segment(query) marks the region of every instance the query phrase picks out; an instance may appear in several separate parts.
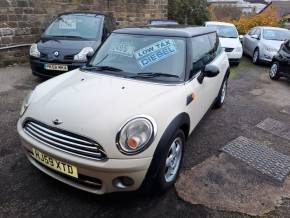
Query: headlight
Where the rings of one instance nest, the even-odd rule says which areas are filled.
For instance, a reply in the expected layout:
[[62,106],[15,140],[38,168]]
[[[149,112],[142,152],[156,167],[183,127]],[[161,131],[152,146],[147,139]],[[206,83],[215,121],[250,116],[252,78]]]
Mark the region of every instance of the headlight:
[[236,52],[242,52],[242,50],[243,52],[242,47],[237,47],[236,50]]
[[20,117],[22,117],[26,111],[30,103],[30,102],[32,95],[33,92],[32,91],[28,93],[28,94],[23,101],[20,112]]
[[117,146],[120,151],[121,152],[127,155],[134,155],[139,153],[145,150],[152,142],[156,133],[157,127],[154,120],[152,118],[146,117],[139,117],[131,120],[124,125],[121,129],[117,135],[116,142]]
[[274,48],[269,47],[265,47],[265,50],[269,52],[277,52],[278,50]]
[[40,53],[37,47],[37,44],[35,43],[31,45],[30,50],[30,56],[38,58],[40,57]]
[[93,55],[94,51],[93,48],[89,47],[86,47],[82,49],[79,53],[74,56],[74,60],[81,61],[87,61],[87,56],[89,55]]

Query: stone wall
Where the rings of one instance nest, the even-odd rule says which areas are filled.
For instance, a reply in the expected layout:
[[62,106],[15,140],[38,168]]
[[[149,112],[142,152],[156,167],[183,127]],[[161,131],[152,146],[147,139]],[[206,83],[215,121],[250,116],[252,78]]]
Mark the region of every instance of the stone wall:
[[32,43],[38,39],[42,30],[55,15],[65,12],[78,11],[92,11],[112,14],[119,26],[140,25],[145,24],[148,19],[157,18],[167,18],[167,8],[168,0],[84,0],[0,0],[0,66],[4,66],[16,63],[26,62],[28,59],[28,46],[21,48],[17,48],[3,49],[4,47]]

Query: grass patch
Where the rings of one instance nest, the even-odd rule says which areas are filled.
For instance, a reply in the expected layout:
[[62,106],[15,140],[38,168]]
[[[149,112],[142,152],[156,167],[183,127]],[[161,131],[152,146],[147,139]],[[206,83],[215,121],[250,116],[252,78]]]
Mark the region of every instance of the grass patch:
[[240,64],[237,66],[233,66],[231,67],[231,71],[230,78],[232,79],[236,78],[239,71],[239,70],[244,69],[252,65],[252,62],[248,59],[250,58],[245,57],[244,56],[241,60]]

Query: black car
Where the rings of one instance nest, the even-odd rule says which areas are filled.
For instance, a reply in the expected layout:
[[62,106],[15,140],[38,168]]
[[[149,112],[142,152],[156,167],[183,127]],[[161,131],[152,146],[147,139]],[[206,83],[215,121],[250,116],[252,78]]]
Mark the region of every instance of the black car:
[[289,40],[282,44],[281,48],[280,49],[276,55],[273,58],[271,69],[269,74],[271,79],[273,80],[277,80],[281,77],[286,77],[290,78],[290,38]]
[[97,49],[115,27],[115,23],[112,17],[103,14],[87,12],[77,12],[73,13],[68,13],[62,14],[52,21],[41,36],[39,40],[30,47],[30,60],[32,73],[37,76],[49,78],[85,65],[90,56],[92,56]]

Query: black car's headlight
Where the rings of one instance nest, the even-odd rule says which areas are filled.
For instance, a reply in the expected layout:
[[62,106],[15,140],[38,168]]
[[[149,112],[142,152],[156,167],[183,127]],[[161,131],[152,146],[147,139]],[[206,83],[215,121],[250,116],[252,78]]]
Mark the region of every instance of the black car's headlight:
[[79,53],[74,56],[74,60],[79,61],[86,61],[88,60],[87,57],[93,55],[94,53],[94,49],[90,47],[86,47],[82,49]]
[[136,117],[127,122],[121,129],[117,135],[116,142],[118,148],[123,154],[130,155],[134,155],[139,153],[143,151],[147,148],[149,147],[153,140],[157,130],[157,126],[155,122],[152,118],[148,117]]
[[33,91],[29,92],[28,94],[23,101],[20,112],[20,117],[22,117],[26,111],[29,106]]
[[29,51],[30,55],[30,56],[38,58],[40,57],[40,52],[39,51],[36,43],[33,43],[30,48],[30,53]]

